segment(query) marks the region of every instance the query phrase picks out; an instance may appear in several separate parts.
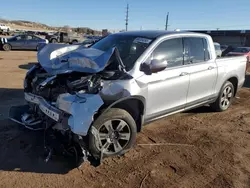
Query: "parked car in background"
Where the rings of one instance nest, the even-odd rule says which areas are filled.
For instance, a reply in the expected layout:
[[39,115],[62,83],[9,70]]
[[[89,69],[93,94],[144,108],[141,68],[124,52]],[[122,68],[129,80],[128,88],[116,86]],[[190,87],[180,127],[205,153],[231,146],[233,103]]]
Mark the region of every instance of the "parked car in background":
[[221,57],[222,53],[222,51],[219,43],[214,42],[215,51],[217,56],[217,57]]
[[88,47],[99,41],[99,40],[103,38],[104,37],[88,37],[88,39],[87,39],[81,43],[79,44],[84,46],[87,47]]
[[244,56],[246,57],[248,62],[247,66],[247,70],[249,66],[250,68],[250,47],[238,47],[233,49],[232,48],[231,52],[230,52],[225,56]]
[[[217,58],[212,39],[209,35],[185,32],[149,31],[133,31],[121,33],[111,34],[96,43],[89,48],[85,48],[79,45],[53,44],[46,45],[38,54],[38,63],[28,72],[24,81],[24,92],[27,105],[23,106],[12,107],[10,111],[10,119],[32,130],[38,130],[45,129],[46,148],[57,151],[60,147],[62,151],[75,147],[79,159],[89,153],[97,159],[124,154],[135,144],[137,132],[141,130],[144,124],[169,115],[208,104],[216,111],[224,111],[229,108],[235,95],[243,85],[245,79],[246,63],[246,57]],[[56,57],[56,53],[61,55]]]
[[44,39],[41,38],[34,35],[33,35],[21,34],[23,35],[18,35],[8,38],[0,38],[0,45],[4,51],[8,51],[13,49],[17,49],[34,50],[38,50],[39,43],[48,43],[48,40]]
[[228,45],[221,45],[220,47],[222,52],[224,52],[228,47]]
[[82,36],[77,34],[64,32],[57,32],[57,33],[45,35],[47,36],[45,38],[51,43],[65,43],[74,44],[82,42],[87,39]]
[[9,35],[10,33],[10,27],[4,24],[0,23],[0,34],[5,35]]
[[250,47],[239,47],[235,48],[230,52],[226,55],[228,56],[239,56],[244,55],[249,57],[250,55]]

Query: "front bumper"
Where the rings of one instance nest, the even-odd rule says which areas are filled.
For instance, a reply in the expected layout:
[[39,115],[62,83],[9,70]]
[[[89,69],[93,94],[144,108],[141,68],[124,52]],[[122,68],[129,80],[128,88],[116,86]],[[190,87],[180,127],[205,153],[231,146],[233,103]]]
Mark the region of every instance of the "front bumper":
[[[31,93],[25,93],[25,100],[30,103],[37,105],[42,112],[50,118],[55,121],[55,124],[65,124],[65,114],[68,114],[66,121],[67,126],[69,126],[72,132],[82,136],[86,136],[93,120],[93,117],[95,114],[103,104],[103,100],[101,98],[99,94],[93,94],[77,93],[76,95],[72,95],[68,93],[63,94],[59,95],[59,96],[55,104],[52,104],[45,100],[43,97],[35,95]],[[20,113],[24,113],[28,111],[27,107],[19,107],[15,107],[16,110],[10,110],[10,119],[14,121],[25,125],[25,122],[23,122],[21,116],[24,116]],[[61,127],[66,127],[64,126],[58,126]]]
[[24,96],[26,101],[32,103],[37,104],[42,112],[49,117],[57,122],[62,118],[63,114],[63,112],[55,107],[53,106],[49,103],[43,98],[39,96],[35,95],[31,93],[25,93]]

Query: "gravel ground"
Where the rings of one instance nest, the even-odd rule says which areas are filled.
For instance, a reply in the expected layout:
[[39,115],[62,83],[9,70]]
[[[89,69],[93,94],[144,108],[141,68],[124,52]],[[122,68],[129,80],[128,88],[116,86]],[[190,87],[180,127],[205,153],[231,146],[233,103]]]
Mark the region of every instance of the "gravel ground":
[[156,187],[215,188],[250,187],[250,107],[250,75],[246,77],[245,87],[240,90],[232,106],[228,111],[221,113],[214,113],[207,106],[192,111],[174,115],[152,123],[144,127],[143,131],[138,134],[136,146],[122,157],[111,158],[105,159],[101,165],[96,167],[87,162],[78,168],[72,168],[66,159],[51,160],[47,165],[43,161],[42,153],[43,146],[41,133],[29,131],[7,120],[9,107],[23,103],[22,85],[24,76],[27,70],[36,60],[36,52],[20,51],[0,52],[0,187],[139,187]]

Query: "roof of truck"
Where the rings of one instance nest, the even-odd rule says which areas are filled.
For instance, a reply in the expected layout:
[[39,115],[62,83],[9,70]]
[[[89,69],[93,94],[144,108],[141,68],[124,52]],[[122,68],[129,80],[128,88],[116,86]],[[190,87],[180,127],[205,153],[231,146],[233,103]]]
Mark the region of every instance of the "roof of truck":
[[182,33],[191,33],[193,32],[181,31],[173,31],[157,30],[145,30],[141,31],[141,30],[139,31],[129,31],[125,32],[115,33],[115,35],[126,35],[142,37],[147,38],[155,38],[160,37],[166,35]]

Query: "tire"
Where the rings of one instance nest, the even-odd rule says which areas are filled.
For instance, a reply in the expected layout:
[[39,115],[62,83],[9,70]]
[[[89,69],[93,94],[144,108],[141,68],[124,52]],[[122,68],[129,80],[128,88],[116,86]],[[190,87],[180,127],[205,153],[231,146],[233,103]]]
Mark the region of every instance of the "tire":
[[52,40],[51,38],[51,43],[57,43],[57,41],[54,37]]
[[11,45],[9,44],[4,44],[2,47],[4,51],[10,51],[11,49]]
[[[103,157],[109,157],[114,156],[121,155],[128,151],[135,143],[136,141],[137,127],[135,121],[131,115],[126,111],[122,109],[116,108],[112,108],[100,115],[94,122],[89,132],[89,148],[90,152],[96,159],[100,159],[101,155],[101,148],[103,148]],[[110,124],[111,126],[113,128],[110,128]],[[120,137],[123,136],[123,138]]]
[[71,44],[75,44],[79,42],[77,40],[73,40]]
[[235,92],[235,90],[233,84],[231,82],[227,81],[223,86],[219,94],[219,96],[215,102],[209,105],[216,111],[219,112],[226,111],[230,106],[232,102]]

